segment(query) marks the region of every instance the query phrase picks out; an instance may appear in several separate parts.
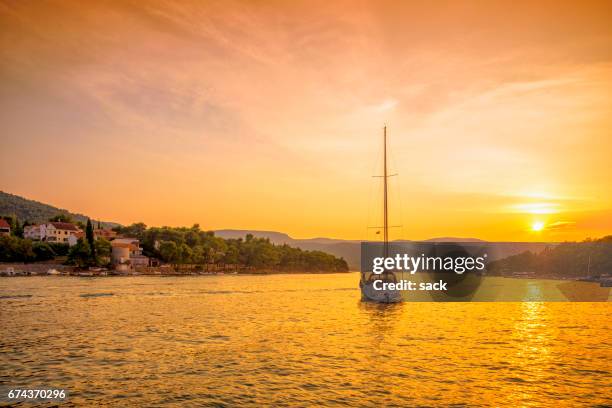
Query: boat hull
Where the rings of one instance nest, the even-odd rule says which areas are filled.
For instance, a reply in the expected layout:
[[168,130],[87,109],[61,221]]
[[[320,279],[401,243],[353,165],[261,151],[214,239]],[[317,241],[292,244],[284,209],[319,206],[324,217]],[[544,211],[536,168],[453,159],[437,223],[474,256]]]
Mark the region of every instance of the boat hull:
[[395,290],[378,290],[374,288],[374,283],[372,282],[361,283],[362,301],[382,303],[398,303],[403,301],[401,291]]

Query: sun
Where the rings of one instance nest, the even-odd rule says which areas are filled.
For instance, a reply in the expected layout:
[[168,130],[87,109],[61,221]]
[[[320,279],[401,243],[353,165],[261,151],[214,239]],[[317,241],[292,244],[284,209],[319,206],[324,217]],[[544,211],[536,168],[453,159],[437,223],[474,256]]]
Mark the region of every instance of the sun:
[[537,232],[541,231],[544,229],[545,225],[545,223],[541,221],[535,221],[531,226],[531,230]]

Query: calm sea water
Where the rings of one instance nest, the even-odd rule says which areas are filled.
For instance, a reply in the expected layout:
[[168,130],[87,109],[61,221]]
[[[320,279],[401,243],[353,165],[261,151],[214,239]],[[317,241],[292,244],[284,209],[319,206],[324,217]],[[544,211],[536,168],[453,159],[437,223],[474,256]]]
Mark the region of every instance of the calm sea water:
[[358,273],[331,275],[310,275],[92,278],[36,277],[0,279],[0,380],[3,387],[61,387],[69,391],[68,405],[149,406],[222,406],[255,405],[294,406],[331,405],[382,406],[541,406],[612,405],[612,318],[611,303],[408,303],[396,305],[363,304],[359,300]]

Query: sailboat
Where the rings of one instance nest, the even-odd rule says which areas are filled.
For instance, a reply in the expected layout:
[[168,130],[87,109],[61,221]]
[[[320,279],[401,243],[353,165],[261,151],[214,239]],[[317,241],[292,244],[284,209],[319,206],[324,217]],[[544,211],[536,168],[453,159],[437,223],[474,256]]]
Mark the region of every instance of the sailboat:
[[[367,301],[383,303],[397,303],[402,301],[401,291],[397,290],[381,289],[383,282],[396,283],[398,280],[395,272],[386,270],[380,274],[375,274],[370,271],[361,271],[360,287],[362,294],[362,301]],[[385,126],[383,130],[383,176],[382,174],[383,182],[383,224],[382,228],[383,236],[383,255],[386,259],[389,255],[389,228],[388,217],[389,213],[388,208],[388,178],[391,177],[388,173],[387,164],[387,127]],[[379,289],[375,289],[375,284]]]

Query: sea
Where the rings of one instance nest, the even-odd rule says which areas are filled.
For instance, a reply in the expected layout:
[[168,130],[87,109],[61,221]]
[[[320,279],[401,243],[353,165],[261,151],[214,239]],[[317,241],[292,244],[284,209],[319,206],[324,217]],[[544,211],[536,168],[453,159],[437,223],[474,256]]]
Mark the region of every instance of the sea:
[[[24,277],[0,278],[0,396],[0,406],[122,406],[175,407],[296,406],[428,407],[533,406],[612,406],[612,307],[610,302],[409,302],[387,305],[361,302],[358,273],[339,274],[235,275],[168,277]],[[65,389],[67,397],[60,401],[10,401],[6,394],[10,389]]]

